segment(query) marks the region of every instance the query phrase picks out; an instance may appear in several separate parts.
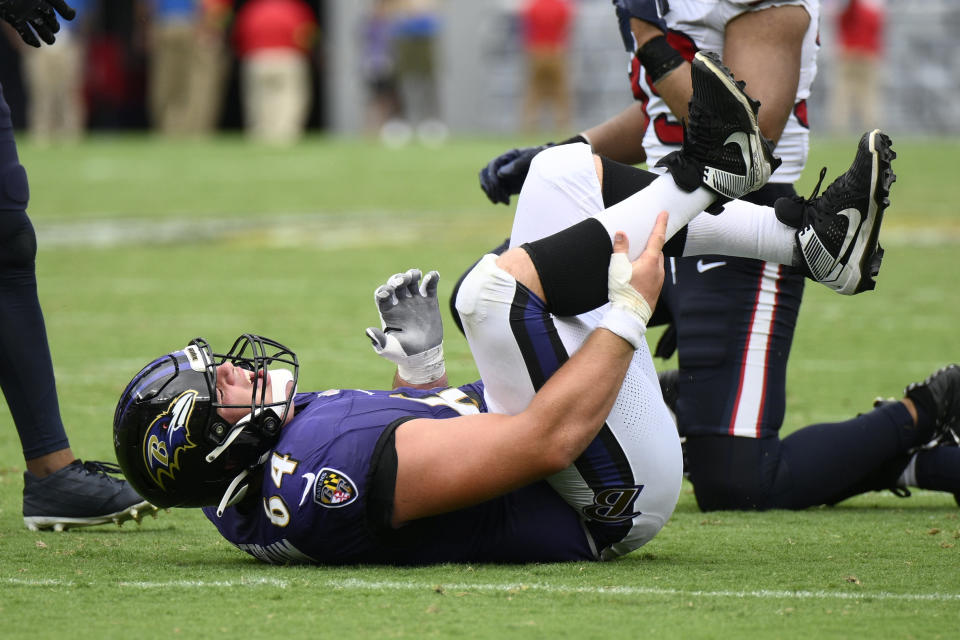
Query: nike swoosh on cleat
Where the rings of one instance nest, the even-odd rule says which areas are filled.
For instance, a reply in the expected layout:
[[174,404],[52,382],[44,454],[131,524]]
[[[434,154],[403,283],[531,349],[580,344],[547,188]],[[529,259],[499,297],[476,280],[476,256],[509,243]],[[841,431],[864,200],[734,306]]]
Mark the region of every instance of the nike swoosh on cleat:
[[848,220],[848,227],[846,232],[844,241],[837,256],[837,261],[843,260],[851,245],[859,234],[862,215],[858,209],[852,207],[837,213],[837,215],[844,215]]
[[736,144],[740,148],[744,163],[744,166],[748,168],[751,167],[751,157],[749,137],[744,131],[737,131],[730,134],[724,142],[724,146],[728,144]]
[[725,261],[721,261],[706,263],[701,259],[697,261],[696,266],[698,272],[703,273],[712,269],[723,266],[727,264]]

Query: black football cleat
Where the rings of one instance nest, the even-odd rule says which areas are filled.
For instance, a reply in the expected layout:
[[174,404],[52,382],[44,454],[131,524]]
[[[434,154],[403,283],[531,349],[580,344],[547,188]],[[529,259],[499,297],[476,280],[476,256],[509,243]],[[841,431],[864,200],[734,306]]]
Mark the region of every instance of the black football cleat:
[[744,82],[736,80],[717,55],[711,52],[696,52],[691,69],[693,92],[690,102],[682,149],[663,158],[658,165],[666,167],[681,188],[690,192],[702,185],[726,198],[735,199],[764,185],[781,161],[773,155],[773,144],[761,135],[757,117],[760,103],[746,95]]
[[59,532],[69,528],[114,523],[118,525],[133,518],[138,524],[145,514],[156,515],[157,509],[134,491],[126,481],[108,474],[121,472],[119,467],[110,463],[76,460],[65,467],[43,478],[39,478],[28,471],[24,471],[23,509],[24,521],[29,530],[52,529]]
[[[878,129],[863,135],[858,146],[857,153],[850,168],[830,184],[821,196],[817,197],[819,182],[811,198],[782,198],[775,203],[776,216],[785,224],[798,228],[796,239],[800,265],[808,277],[844,295],[851,295],[875,288],[883,254],[878,238],[884,212],[889,205],[889,190],[896,177],[890,166],[897,154],[892,150],[890,138]],[[825,174],[825,168],[821,173],[820,182]]]
[[942,445],[960,445],[960,366],[952,364],[935,371],[925,381],[910,384],[905,390],[905,395],[927,411],[934,421],[932,438],[925,448]]

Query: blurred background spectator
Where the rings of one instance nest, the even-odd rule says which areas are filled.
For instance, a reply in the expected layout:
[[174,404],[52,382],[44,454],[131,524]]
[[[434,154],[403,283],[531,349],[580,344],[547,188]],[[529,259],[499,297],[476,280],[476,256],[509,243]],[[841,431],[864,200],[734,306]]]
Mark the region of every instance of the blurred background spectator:
[[437,81],[437,43],[442,28],[436,0],[388,0],[387,7],[392,20],[392,39],[396,76],[400,92],[402,108],[401,120],[394,120],[387,123],[385,131],[388,140],[402,143],[408,130],[415,132],[418,138],[427,145],[441,144],[447,136],[447,128],[442,119]]
[[231,0],[151,0],[149,46],[151,59],[149,81],[149,99],[151,122],[160,134],[175,136],[199,136],[211,133],[219,116],[223,93],[227,61],[224,34],[231,7]]
[[239,8],[233,30],[233,39],[237,55],[241,62],[241,82],[246,132],[251,139],[270,144],[290,144],[302,138],[310,104],[312,100],[309,55],[313,48],[317,31],[316,21],[308,5],[302,0],[251,0]]
[[567,131],[572,129],[569,77],[568,51],[573,14],[573,3],[569,0],[527,0],[521,11],[523,36],[527,67],[526,89],[522,110],[522,123],[525,133],[540,130],[540,119],[545,106],[552,113],[551,131]]
[[29,107],[27,117],[30,135],[34,142],[43,145],[58,142],[75,142],[83,135],[86,125],[86,103],[84,95],[84,86],[86,67],[86,42],[89,30],[91,3],[86,0],[70,0],[70,4],[77,12],[77,17],[71,21],[61,21],[61,28],[53,45],[35,48],[20,44],[26,93]]
[[881,125],[879,105],[881,101],[879,81],[883,50],[885,11],[883,0],[847,0],[836,16],[837,60],[837,72],[832,92],[831,124],[835,132],[850,134]]
[[363,46],[361,57],[361,70],[367,90],[367,106],[365,128],[368,133],[380,132],[384,125],[392,119],[399,117],[402,109],[398,90],[393,50],[392,33],[393,26],[388,0],[373,0],[372,6],[364,19],[360,35]]
[[[522,11],[529,0],[442,0],[306,0],[325,38],[310,58],[310,107],[306,130],[322,129],[338,134],[357,134],[379,121],[366,108],[372,88],[378,87],[370,62],[383,53],[385,12],[397,20],[397,54],[406,51],[395,63],[419,74],[408,74],[404,93],[413,96],[413,103],[405,105],[413,123],[424,117],[416,114],[426,111],[442,132],[513,135],[524,127],[523,106],[528,84]],[[894,134],[957,135],[960,131],[956,105],[960,99],[960,38],[960,3],[956,0],[885,0],[877,60],[880,70],[873,85],[880,96],[855,99],[848,104],[877,111],[857,114],[860,125],[842,124],[843,131],[880,126]],[[77,32],[87,49],[72,60],[84,59],[85,70],[73,74],[83,78],[88,130],[145,130],[154,126],[148,99],[153,72],[164,54],[151,37],[160,0],[87,0],[79,19],[87,23],[88,32]],[[632,98],[624,87],[627,57],[617,42],[617,28],[610,0],[568,0],[576,9],[571,22],[567,62],[572,103],[571,126],[557,125],[564,133],[591,124],[631,103]],[[238,131],[244,124],[240,63],[225,44],[236,13],[252,0],[215,0],[201,8],[199,2],[180,0],[209,20],[195,23],[191,38],[214,44],[213,49],[195,50],[190,66],[194,72],[209,73],[207,81],[195,80],[184,70],[175,79],[176,94],[193,97],[208,90],[206,116],[194,119],[193,131]],[[822,0],[820,68],[809,105],[809,120],[816,135],[834,131],[833,113],[846,113],[833,102],[870,74],[855,71],[849,81],[840,78],[845,53],[841,49],[841,15],[854,6],[850,0]],[[0,79],[17,128],[27,127],[29,111],[25,54],[0,36]],[[415,134],[414,127],[407,123],[407,140]],[[373,24],[382,31],[373,36]]]

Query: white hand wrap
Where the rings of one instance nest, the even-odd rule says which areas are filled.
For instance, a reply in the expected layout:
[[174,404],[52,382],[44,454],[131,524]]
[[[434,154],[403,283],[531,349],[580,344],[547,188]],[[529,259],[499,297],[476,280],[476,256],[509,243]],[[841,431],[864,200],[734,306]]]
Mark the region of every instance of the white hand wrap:
[[651,307],[643,297],[630,283],[632,275],[632,264],[624,253],[613,253],[611,258],[608,274],[608,294],[611,305],[598,326],[608,329],[628,342],[636,349],[641,346],[652,311]]
[[440,379],[445,374],[445,364],[442,343],[424,352],[403,357],[396,360],[398,377],[412,384],[428,384]]

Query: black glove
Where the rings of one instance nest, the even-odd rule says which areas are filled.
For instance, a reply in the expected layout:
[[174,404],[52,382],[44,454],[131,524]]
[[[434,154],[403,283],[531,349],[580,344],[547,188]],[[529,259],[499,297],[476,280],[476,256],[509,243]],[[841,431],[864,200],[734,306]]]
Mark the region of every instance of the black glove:
[[48,44],[53,44],[55,40],[55,34],[61,28],[56,14],[67,20],[72,20],[75,16],[75,10],[62,0],[0,0],[0,18],[10,23],[27,45],[40,48],[41,44],[37,36]]
[[550,147],[576,143],[590,144],[584,134],[579,134],[559,143],[549,142],[543,145],[518,149],[513,149],[493,159],[479,174],[481,187],[493,204],[500,203],[510,205],[510,195],[519,194],[533,159],[538,153]]
[[493,159],[479,174],[481,187],[493,204],[500,203],[510,205],[510,195],[519,194],[533,158],[541,151],[555,144],[551,142],[544,145],[510,150]]

